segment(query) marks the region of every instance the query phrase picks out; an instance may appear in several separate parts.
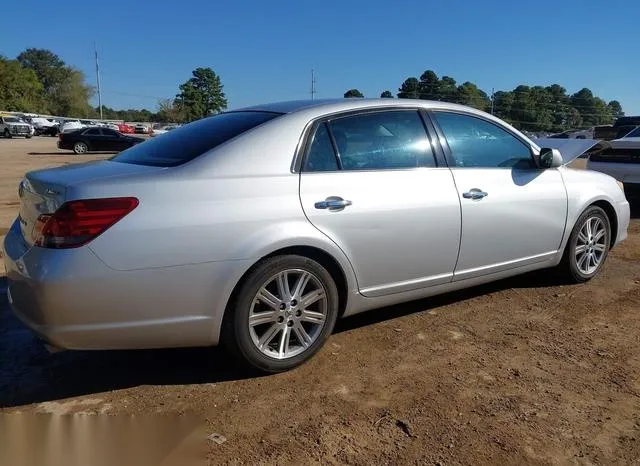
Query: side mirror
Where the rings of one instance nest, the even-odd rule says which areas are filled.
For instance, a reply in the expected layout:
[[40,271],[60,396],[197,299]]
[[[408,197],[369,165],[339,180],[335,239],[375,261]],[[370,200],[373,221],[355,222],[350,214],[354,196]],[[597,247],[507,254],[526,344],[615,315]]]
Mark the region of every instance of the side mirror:
[[561,155],[558,149],[546,148],[542,148],[540,152],[539,159],[540,163],[540,168],[554,168],[559,167],[563,164],[563,160]]

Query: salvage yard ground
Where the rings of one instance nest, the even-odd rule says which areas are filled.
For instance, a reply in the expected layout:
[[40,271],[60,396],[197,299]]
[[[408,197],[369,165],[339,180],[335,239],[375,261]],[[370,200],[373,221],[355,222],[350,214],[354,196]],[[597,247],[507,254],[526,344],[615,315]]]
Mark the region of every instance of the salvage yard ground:
[[[307,364],[289,373],[258,378],[239,371],[222,351],[209,349],[49,353],[13,317],[6,302],[6,279],[0,274],[0,412],[24,412],[130,414],[189,413],[202,417],[208,431],[224,435],[226,443],[209,442],[209,458],[212,463],[321,464],[476,464],[481,463],[514,464],[640,464],[640,219],[636,208],[628,240],[613,250],[602,274],[586,285],[555,286],[545,271],[439,297],[374,311],[341,321],[324,349]],[[55,149],[55,138],[0,140],[0,237],[5,233],[18,212],[17,185],[25,171],[94,159],[107,156],[78,156]]]

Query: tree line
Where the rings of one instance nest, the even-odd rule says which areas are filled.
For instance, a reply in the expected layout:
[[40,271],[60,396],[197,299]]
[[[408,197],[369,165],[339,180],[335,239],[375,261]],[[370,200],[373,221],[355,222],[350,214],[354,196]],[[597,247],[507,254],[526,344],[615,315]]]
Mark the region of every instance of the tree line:
[[[100,108],[92,106],[90,102],[97,90],[87,83],[85,75],[79,70],[66,64],[61,58],[50,50],[30,48],[22,52],[13,60],[0,55],[0,110],[29,113],[46,114],[64,117],[81,118],[100,118]],[[145,109],[115,109],[102,105],[102,119],[109,120],[172,122],[180,123],[192,121],[222,111],[228,106],[220,78],[211,68],[197,68],[192,73],[192,77],[179,86],[179,91],[174,98],[159,101],[157,111]]]
[[[617,118],[625,114],[619,101],[613,100],[608,102],[594,95],[590,89],[584,88],[573,94],[568,94],[566,89],[558,84],[547,86],[536,86],[520,85],[509,91],[499,91],[489,95],[472,82],[457,83],[454,78],[447,76],[440,78],[433,70],[427,70],[418,77],[409,77],[400,86],[397,93],[398,98],[422,99],[457,103],[473,107],[493,114],[522,130],[558,132],[568,129],[610,124]],[[344,98],[365,97],[358,89],[354,88],[345,92]],[[393,98],[391,91],[386,90],[381,93],[380,98]]]
[[[620,101],[614,100],[608,102],[594,95],[590,89],[584,88],[573,94],[568,94],[565,88],[557,84],[546,86],[520,85],[509,91],[499,91],[489,95],[472,82],[457,83],[451,76],[439,77],[433,70],[427,70],[418,77],[408,77],[398,89],[397,97],[432,100],[459,103],[490,112],[523,130],[560,132],[566,129],[608,124],[624,114]],[[0,110],[30,113],[38,113],[77,118],[99,118],[100,110],[89,103],[95,94],[95,88],[87,83],[85,75],[79,70],[67,64],[51,50],[30,48],[22,52],[13,60],[0,55]],[[175,97],[159,101],[156,111],[145,109],[115,109],[102,105],[103,118],[109,120],[170,122],[180,123],[192,121],[226,110],[227,102],[220,77],[210,68],[196,68],[189,79],[180,85]],[[354,88],[347,91],[343,97],[365,97],[360,91]],[[384,90],[379,97],[394,98],[392,91]]]

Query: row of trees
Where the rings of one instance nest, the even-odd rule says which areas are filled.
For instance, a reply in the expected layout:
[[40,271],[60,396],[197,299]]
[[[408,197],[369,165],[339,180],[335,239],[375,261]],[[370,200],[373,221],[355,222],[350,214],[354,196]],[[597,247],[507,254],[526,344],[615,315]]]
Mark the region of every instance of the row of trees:
[[89,99],[94,95],[94,89],[86,84],[84,73],[68,65],[55,54],[47,50],[30,48],[22,52],[14,59],[8,59],[0,55],[0,109],[11,111],[45,113],[64,116],[68,115],[86,116],[90,111]]
[[[472,82],[457,83],[454,78],[447,76],[439,78],[433,70],[426,70],[419,78],[413,77],[407,78],[398,89],[397,97],[432,100],[458,103],[490,112],[523,130],[559,132],[569,128],[578,128],[612,123],[616,118],[624,115],[621,104],[616,99],[608,102],[594,95],[587,87],[573,94],[568,94],[565,88],[557,84],[549,86],[534,86],[520,85],[510,91],[499,91],[490,96]],[[344,94],[345,98],[365,96],[357,89],[350,89]],[[386,98],[393,98],[393,94],[386,89],[379,97]]]
[[[608,124],[624,114],[621,104],[615,100],[608,102],[594,95],[591,90],[584,88],[573,94],[568,94],[565,88],[557,84],[549,86],[534,86],[520,85],[510,91],[499,91],[489,95],[472,82],[457,83],[454,78],[447,76],[439,77],[433,70],[427,70],[418,77],[408,77],[399,88],[396,97],[434,100],[459,103],[490,112],[524,130],[557,132],[565,129]],[[50,50],[29,48],[11,60],[0,55],[0,109],[3,110],[85,118],[98,118],[100,111],[89,104],[96,90],[87,84],[83,73],[68,64]],[[103,106],[103,118],[130,121],[190,122],[227,109],[227,102],[220,77],[210,68],[196,68],[189,79],[179,86],[179,91],[174,98],[159,101],[157,111],[132,109],[118,110]],[[343,97],[365,97],[358,89],[349,89]],[[385,90],[379,97],[393,98],[391,91]]]

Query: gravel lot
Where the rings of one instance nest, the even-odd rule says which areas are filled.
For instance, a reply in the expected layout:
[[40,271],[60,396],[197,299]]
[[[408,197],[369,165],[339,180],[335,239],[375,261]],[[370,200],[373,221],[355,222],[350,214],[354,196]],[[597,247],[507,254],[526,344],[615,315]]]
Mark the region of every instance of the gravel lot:
[[[0,412],[24,412],[129,414],[192,413],[203,418],[208,431],[224,435],[228,441],[219,445],[210,441],[208,457],[212,463],[257,464],[381,464],[385,463],[454,464],[494,463],[505,464],[640,464],[640,219],[636,210],[627,241],[612,251],[602,275],[583,286],[554,286],[544,271],[448,295],[374,311],[343,320],[325,348],[309,363],[289,373],[259,378],[239,371],[222,351],[215,349],[190,349],[125,352],[64,352],[50,355],[10,313],[5,298],[6,281],[0,268]],[[0,140],[0,235],[4,234],[19,210],[16,188],[25,171],[104,157],[75,155],[55,149],[55,138]]]

